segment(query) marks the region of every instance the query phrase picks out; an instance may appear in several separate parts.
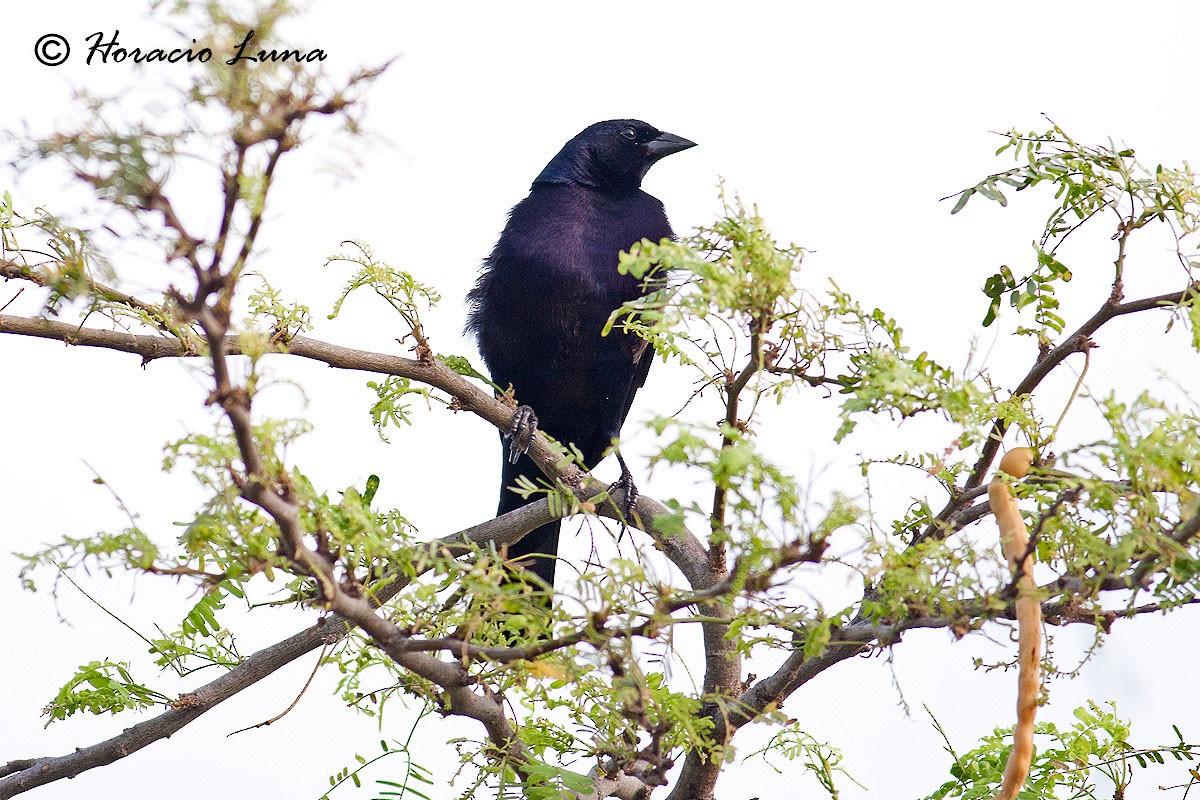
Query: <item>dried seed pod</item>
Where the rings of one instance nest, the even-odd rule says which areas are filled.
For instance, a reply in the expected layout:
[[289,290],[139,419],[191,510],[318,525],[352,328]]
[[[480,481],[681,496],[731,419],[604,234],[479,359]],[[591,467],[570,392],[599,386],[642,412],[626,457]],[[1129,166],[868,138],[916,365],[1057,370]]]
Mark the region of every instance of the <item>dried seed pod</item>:
[[[1028,777],[1032,757],[1034,725],[1040,681],[1041,631],[1042,623],[1041,608],[1032,574],[1034,560],[1027,529],[1009,485],[997,473],[988,486],[989,503],[1000,530],[1002,550],[1010,567],[1017,576],[1017,597],[1015,608],[1018,625],[1018,683],[1017,716],[1013,747],[1006,765],[1001,789],[994,800],[1014,800]],[[1022,447],[1011,450],[1000,460],[999,470],[1015,478],[1021,478],[1027,475],[1034,461],[1034,450]]]

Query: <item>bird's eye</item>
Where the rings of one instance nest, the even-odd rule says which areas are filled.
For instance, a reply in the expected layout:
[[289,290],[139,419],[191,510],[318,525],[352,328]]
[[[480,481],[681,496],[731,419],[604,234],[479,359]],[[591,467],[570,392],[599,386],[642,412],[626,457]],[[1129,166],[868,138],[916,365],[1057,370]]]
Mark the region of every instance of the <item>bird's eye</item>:
[[632,128],[624,128],[620,133],[621,136],[629,140],[635,140],[637,137],[636,131]]

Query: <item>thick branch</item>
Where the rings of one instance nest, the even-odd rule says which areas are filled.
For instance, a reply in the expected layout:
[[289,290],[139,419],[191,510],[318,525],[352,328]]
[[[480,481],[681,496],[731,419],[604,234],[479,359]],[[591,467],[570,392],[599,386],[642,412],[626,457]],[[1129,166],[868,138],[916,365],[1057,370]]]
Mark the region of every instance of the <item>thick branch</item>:
[[[410,378],[442,390],[455,397],[459,407],[476,414],[503,431],[511,426],[512,409],[439,361],[423,361],[344,347],[299,335],[282,346],[280,352],[321,362],[333,367]],[[177,339],[165,336],[127,333],[73,325],[50,320],[0,314],[0,334],[6,333],[58,340],[68,344],[114,350],[141,356],[144,363],[161,358],[202,356],[207,354],[187,347]],[[672,513],[664,505],[642,494],[635,512],[647,525],[656,545],[682,572],[693,588],[704,589],[713,584],[705,546],[690,532],[669,535],[661,533],[653,524],[654,518]],[[595,496],[606,488],[573,465],[558,467],[559,456],[539,432],[531,445],[530,454],[545,474],[574,489],[583,501]],[[226,342],[226,354],[237,355],[241,350],[235,336]],[[606,505],[599,513],[617,518],[615,511]]]
[[[700,614],[713,620],[703,623],[702,634],[706,664],[702,690],[705,696],[731,696],[740,690],[741,682],[741,659],[733,643],[728,637],[729,624],[715,621],[729,615],[728,600],[723,592],[713,601],[699,603]],[[751,335],[749,356],[746,366],[737,374],[727,373],[725,385],[726,405],[725,426],[721,446],[723,451],[734,444],[733,433],[739,426],[739,406],[741,395],[763,364],[759,321],[755,321]],[[727,501],[726,487],[718,480],[715,485],[710,524],[710,536],[707,565],[714,589],[728,580],[727,543],[729,536],[726,525]],[[715,718],[721,713],[714,707],[709,707],[702,713]],[[725,743],[726,739],[717,733],[722,726],[718,723],[714,729],[715,741]],[[686,765],[682,778],[688,777]]]
[[169,737],[220,703],[268,676],[287,664],[330,641],[340,638],[346,631],[345,623],[338,621],[317,624],[277,644],[255,653],[225,675],[178,699],[170,710],[154,718],[125,729],[122,733],[103,742],[61,756],[26,760],[27,766],[0,779],[0,800],[64,778],[72,778],[89,769],[106,765],[125,757],[160,739]]
[[[341,617],[332,617],[273,645],[256,652],[224,675],[179,698],[171,709],[154,718],[125,729],[122,733],[105,741],[56,757],[33,758],[10,762],[0,772],[0,800],[64,778],[72,778],[87,770],[106,765],[132,754],[154,742],[171,736],[217,705],[251,686],[289,663],[322,646],[340,640],[354,627]],[[489,543],[502,545],[514,543],[528,532],[554,519],[544,499],[475,526],[440,538],[426,545],[432,555],[443,550],[457,556]],[[407,586],[412,578],[398,576],[371,595],[375,603],[384,604]],[[427,565],[417,568],[414,579],[432,567]]]
[[[363,626],[377,643],[399,664],[445,687],[452,711],[481,720],[493,741],[519,760],[526,758],[498,702],[488,694],[479,695],[468,687],[463,675],[449,675],[460,667],[405,648],[400,630],[370,612],[369,607],[339,591],[294,530],[295,515],[286,503],[254,478],[260,460],[253,457],[253,441],[248,435],[248,416],[228,382],[228,370],[221,369],[223,356],[238,353],[237,341],[209,334],[210,351],[217,350],[218,391],[215,396],[242,434],[238,436],[250,480],[242,487],[250,499],[260,502],[284,529],[292,529],[290,548],[308,568],[325,575],[322,584],[333,597],[332,608]],[[473,411],[499,427],[508,425],[512,410],[441,364],[352,350],[300,337],[288,344],[288,352],[342,368],[357,369],[400,375],[425,382],[451,393],[461,407]],[[193,355],[179,341],[159,336],[144,336],[77,327],[46,320],[0,317],[0,331],[30,335],[139,354],[146,361],[156,358]],[[707,585],[706,553],[695,537],[657,536],[657,543],[690,579],[700,577],[695,583],[700,589]],[[543,464],[543,470],[574,487],[584,500],[594,496],[604,489],[576,468],[557,469],[557,455],[540,436],[530,453]],[[651,520],[669,511],[662,505],[644,496],[639,499],[637,513],[644,519]],[[219,328],[219,320],[203,319],[209,329]]]
[[[715,742],[726,742],[739,727],[757,717],[769,705],[782,703],[790,694],[829,667],[854,655],[864,649],[862,644],[837,644],[829,647],[820,655],[810,659],[805,657],[802,650],[795,651],[772,676],[759,681],[735,700],[710,715],[714,722],[714,728],[710,735]],[[678,780],[667,800],[712,800],[713,790],[722,768],[722,760],[694,750],[686,758]]]
[[[734,376],[731,372],[727,374],[725,390],[726,398],[726,415],[724,420],[727,430],[722,437],[722,450],[731,447],[733,443],[732,433],[739,425],[739,410],[740,396],[752,378],[762,366],[762,357],[759,334],[756,330],[751,336],[750,352],[748,362],[741,372]],[[718,482],[714,489],[714,496],[711,515],[712,540],[710,541],[709,556],[710,567],[716,578],[723,577],[726,571],[726,543],[727,535],[725,530],[727,494],[725,487]]]

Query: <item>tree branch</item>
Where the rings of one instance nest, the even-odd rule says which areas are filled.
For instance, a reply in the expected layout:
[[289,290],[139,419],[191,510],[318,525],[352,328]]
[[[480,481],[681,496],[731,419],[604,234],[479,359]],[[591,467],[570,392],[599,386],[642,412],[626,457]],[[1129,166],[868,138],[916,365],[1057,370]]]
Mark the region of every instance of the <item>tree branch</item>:
[[[1171,292],[1124,303],[1119,302],[1119,294],[1112,295],[1096,313],[1056,347],[1038,358],[1010,396],[1015,397],[1032,393],[1047,375],[1070,355],[1084,351],[1094,346],[1091,336],[1109,321],[1121,316],[1159,308],[1173,308],[1186,301],[1190,295],[1200,291],[1200,281],[1194,281],[1182,291]],[[980,487],[986,474],[1000,447],[1007,425],[1004,420],[996,419],[982,447],[980,455],[961,491],[966,492]],[[962,523],[956,517],[962,506],[962,494],[952,497],[930,525],[914,539],[914,543],[936,536],[944,536],[960,527]]]
[[[217,705],[253,685],[289,663],[326,644],[336,643],[354,627],[346,618],[334,616],[251,655],[225,674],[176,700],[171,709],[156,717],[128,728],[115,737],[61,756],[13,760],[0,769],[0,800],[64,778],[72,778],[88,770],[115,762],[161,739],[168,738]],[[470,528],[439,538],[426,545],[431,555],[443,549],[456,556],[470,552],[472,548],[492,543],[504,545],[513,543],[530,531],[554,519],[546,500],[541,500]],[[371,595],[376,604],[382,606],[432,566],[418,566],[413,577],[396,576]]]
[[[476,414],[503,431],[511,426],[513,410],[436,359],[429,362],[350,348],[298,335],[279,347],[279,353],[321,362],[336,368],[410,378],[442,390],[456,399],[458,407]],[[143,365],[160,358],[196,357],[206,355],[202,349],[190,348],[177,339],[161,335],[136,334],[80,326],[44,319],[0,314],[0,334],[11,334],[58,340],[70,345],[101,348],[142,356]],[[652,521],[657,517],[671,514],[670,509],[652,498],[640,495],[635,512],[647,525],[646,533],[653,537],[656,545],[678,567],[694,589],[708,588],[714,581],[708,568],[707,549],[689,530],[678,534],[663,534]],[[531,444],[530,455],[548,477],[559,480],[574,490],[581,500],[589,500],[608,488],[573,465],[559,466],[560,454],[539,431]],[[225,346],[228,356],[242,353],[236,337],[231,337]],[[615,508],[607,503],[597,511],[602,515],[620,519]]]
[[[143,313],[157,322],[161,328],[166,329],[164,310],[158,306],[96,281],[88,275],[85,277],[88,289],[94,297],[121,305]],[[48,276],[34,269],[9,259],[0,258],[0,278],[7,280],[24,280],[44,288],[51,288],[52,282]]]
[[276,644],[257,652],[226,674],[175,701],[170,710],[154,718],[127,728],[120,734],[97,744],[75,750],[65,755],[12,762],[0,774],[12,771],[0,780],[0,800],[64,778],[72,778],[88,770],[115,762],[161,739],[169,737],[214,707],[309,652],[344,635],[347,629],[344,622],[334,621],[315,625]]
[[[810,659],[805,657],[802,650],[794,651],[773,675],[759,681],[737,698],[708,716],[714,721],[714,728],[710,735],[715,742],[727,742],[739,727],[757,717],[769,705],[782,703],[790,694],[829,667],[858,653],[864,648],[862,644],[836,644],[830,646],[820,655]],[[713,796],[712,791],[723,767],[721,756],[694,749],[685,759],[680,775],[667,800],[710,800]]]

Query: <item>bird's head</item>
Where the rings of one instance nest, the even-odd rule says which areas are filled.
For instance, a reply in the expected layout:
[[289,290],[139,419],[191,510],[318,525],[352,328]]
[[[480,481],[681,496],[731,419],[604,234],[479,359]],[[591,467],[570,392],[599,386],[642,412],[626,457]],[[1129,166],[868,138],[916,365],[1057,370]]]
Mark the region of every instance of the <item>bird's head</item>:
[[693,147],[695,143],[673,134],[661,131],[640,120],[609,120],[590,125],[570,140],[547,165],[535,180],[534,184],[564,184],[582,186],[600,190],[629,190],[638,188],[645,174],[654,163],[668,155]]

